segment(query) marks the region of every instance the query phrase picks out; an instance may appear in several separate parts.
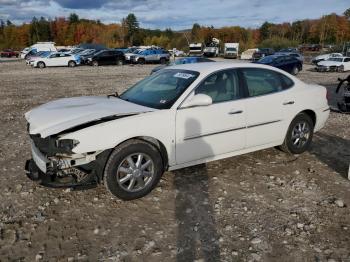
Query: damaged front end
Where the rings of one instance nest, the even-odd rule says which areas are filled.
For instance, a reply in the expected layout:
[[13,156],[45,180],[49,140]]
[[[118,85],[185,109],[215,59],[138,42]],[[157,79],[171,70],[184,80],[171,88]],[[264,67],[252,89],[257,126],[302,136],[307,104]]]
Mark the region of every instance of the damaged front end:
[[91,152],[80,154],[73,153],[72,150],[75,146],[79,144],[80,141],[68,139],[59,139],[59,135],[53,136],[49,136],[45,138],[41,138],[40,135],[30,135],[32,159],[26,161],[25,169],[27,176],[32,180],[37,181],[42,185],[52,187],[62,187],[85,188],[94,187],[102,178],[103,168],[111,150]]

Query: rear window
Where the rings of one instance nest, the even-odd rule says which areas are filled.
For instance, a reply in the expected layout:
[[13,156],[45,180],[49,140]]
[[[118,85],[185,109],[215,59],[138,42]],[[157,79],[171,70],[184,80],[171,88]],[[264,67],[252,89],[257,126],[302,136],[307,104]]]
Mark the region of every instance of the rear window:
[[243,75],[248,91],[250,97],[265,95],[285,90],[289,88],[294,85],[294,82],[289,78],[283,74],[271,70],[258,68],[242,68],[241,71]]

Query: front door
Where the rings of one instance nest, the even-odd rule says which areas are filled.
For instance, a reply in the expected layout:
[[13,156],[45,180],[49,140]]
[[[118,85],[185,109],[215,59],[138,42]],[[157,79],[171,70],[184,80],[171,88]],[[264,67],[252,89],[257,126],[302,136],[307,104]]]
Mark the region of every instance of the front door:
[[176,160],[177,164],[181,164],[201,159],[208,158],[242,149],[245,147],[245,135],[246,131],[245,124],[245,103],[243,98],[241,101],[242,95],[242,91],[237,71],[233,70],[226,70],[215,73],[207,77],[194,91],[187,99],[196,94],[205,94],[211,97],[213,101],[212,105],[186,108],[178,108],[176,116]]

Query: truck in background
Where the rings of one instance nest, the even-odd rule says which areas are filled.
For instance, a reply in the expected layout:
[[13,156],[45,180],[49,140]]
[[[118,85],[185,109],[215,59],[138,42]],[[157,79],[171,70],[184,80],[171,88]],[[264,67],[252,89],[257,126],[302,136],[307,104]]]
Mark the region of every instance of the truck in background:
[[216,38],[212,38],[211,42],[206,44],[206,47],[204,49],[204,56],[209,57],[215,57],[219,56],[220,50],[220,40]]
[[40,51],[47,51],[56,52],[57,50],[57,49],[54,42],[37,42],[37,43],[33,45],[22,50],[20,56],[23,60],[24,59],[29,55],[32,55]]
[[191,43],[189,46],[189,53],[190,57],[192,55],[199,55],[199,56],[203,55],[203,44],[201,43]]
[[239,43],[225,43],[224,46],[224,58],[238,58],[239,47]]

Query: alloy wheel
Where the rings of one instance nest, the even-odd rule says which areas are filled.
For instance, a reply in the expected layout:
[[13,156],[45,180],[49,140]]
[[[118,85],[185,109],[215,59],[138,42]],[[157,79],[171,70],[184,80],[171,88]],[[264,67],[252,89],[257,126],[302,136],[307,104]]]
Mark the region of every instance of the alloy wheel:
[[296,124],[292,131],[292,136],[291,138],[293,146],[297,147],[298,148],[302,148],[308,141],[310,137],[310,129],[309,124],[305,121],[301,121]]
[[153,161],[147,154],[141,153],[135,153],[128,156],[122,160],[117,170],[117,181],[120,187],[122,187],[126,191],[131,192],[135,192],[139,191],[143,189],[152,181],[154,174],[154,165]]

